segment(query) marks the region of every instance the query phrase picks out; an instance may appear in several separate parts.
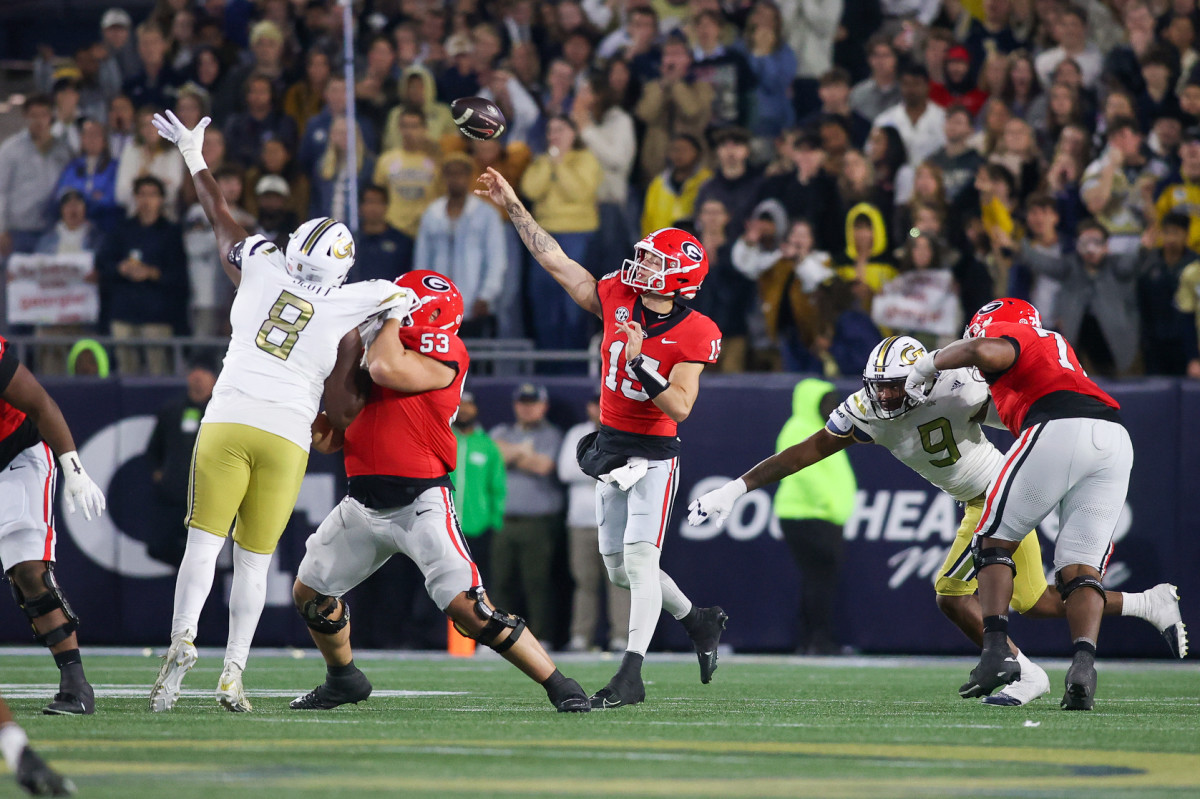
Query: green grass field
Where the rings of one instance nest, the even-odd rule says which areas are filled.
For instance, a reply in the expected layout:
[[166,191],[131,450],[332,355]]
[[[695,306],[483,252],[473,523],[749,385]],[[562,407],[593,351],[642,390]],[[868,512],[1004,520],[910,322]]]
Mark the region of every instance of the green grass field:
[[[1102,663],[1097,711],[1067,714],[1057,708],[1066,661],[1044,662],[1056,690],[1025,708],[988,708],[954,693],[971,666],[962,659],[811,659],[732,656],[724,658],[712,684],[701,686],[694,658],[652,655],[646,665],[648,702],[632,708],[575,715],[556,714],[542,691],[490,652],[465,661],[434,656],[359,657],[378,693],[364,704],[323,712],[291,712],[286,702],[321,681],[324,666],[314,653],[253,653],[246,681],[256,711],[230,715],[211,698],[222,663],[216,650],[204,651],[174,712],[155,716],[146,711],[146,694],[157,670],[158,658],[91,652],[85,662],[98,696],[98,714],[87,718],[55,718],[39,715],[58,678],[46,655],[3,653],[3,691],[43,755],[75,780],[83,797],[174,799],[223,796],[272,797],[382,796],[719,797],[1087,797],[1200,797],[1200,671],[1191,663]],[[560,657],[560,667],[592,692],[605,683],[617,664],[609,655]],[[0,783],[0,797],[18,794],[14,783]]]

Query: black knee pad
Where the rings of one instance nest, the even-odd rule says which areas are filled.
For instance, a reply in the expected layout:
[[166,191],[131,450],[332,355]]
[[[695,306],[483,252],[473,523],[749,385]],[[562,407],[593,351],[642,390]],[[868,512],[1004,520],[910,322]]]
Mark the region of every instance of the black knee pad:
[[1084,587],[1090,588],[1098,592],[1107,605],[1107,594],[1100,581],[1094,577],[1086,575],[1077,577],[1068,582],[1064,582],[1060,572],[1055,573],[1055,586],[1064,602],[1074,591]]
[[[318,593],[314,598],[305,602],[300,614],[309,628],[319,633],[330,635],[334,635],[347,626],[350,620],[349,605],[343,600]],[[341,616],[336,620],[332,620],[327,617],[340,605],[342,612]],[[334,599],[334,604],[323,612],[320,608],[330,599]]]
[[1009,551],[1000,547],[982,548],[977,542],[973,547],[972,551],[974,566],[977,573],[987,566],[996,565],[1004,565],[1010,567],[1015,578],[1017,571],[1015,563]]
[[36,640],[44,646],[53,647],[70,637],[79,626],[79,621],[62,592],[53,574],[53,562],[45,562],[46,570],[42,575],[42,581],[47,590],[33,597],[25,597],[14,579],[9,575],[10,587],[15,601],[31,622],[58,609],[62,611],[67,620],[63,625],[40,634],[34,626],[33,630]]
[[[500,654],[509,650],[517,641],[526,628],[525,620],[514,614],[508,613],[499,608],[492,608],[484,601],[486,594],[482,586],[476,586],[467,591],[467,597],[474,602],[474,610],[478,618],[486,623],[483,628],[477,635],[473,635],[456,625],[456,629],[463,635],[487,646]],[[496,639],[506,628],[512,631],[505,640],[496,643]]]

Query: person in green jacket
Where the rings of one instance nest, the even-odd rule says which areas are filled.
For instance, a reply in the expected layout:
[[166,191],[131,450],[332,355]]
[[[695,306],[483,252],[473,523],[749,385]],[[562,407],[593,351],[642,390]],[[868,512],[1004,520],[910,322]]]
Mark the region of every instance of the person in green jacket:
[[463,534],[467,537],[473,558],[485,583],[490,570],[490,545],[494,531],[502,527],[506,493],[506,475],[504,463],[499,448],[478,422],[478,408],[471,392],[464,391],[457,416],[452,426],[458,443],[458,460],[456,470],[450,474],[455,493],[454,502]]

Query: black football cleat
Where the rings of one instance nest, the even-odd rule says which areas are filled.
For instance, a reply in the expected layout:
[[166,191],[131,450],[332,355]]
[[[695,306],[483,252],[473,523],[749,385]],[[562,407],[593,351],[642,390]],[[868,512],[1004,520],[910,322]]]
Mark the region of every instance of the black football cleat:
[[327,676],[326,680],[307,694],[290,701],[289,708],[296,710],[330,710],[345,704],[355,704],[368,698],[373,690],[367,676],[357,669],[354,674],[333,681]]
[[718,606],[707,608],[696,608],[697,619],[689,632],[699,663],[702,684],[709,684],[718,665],[718,647],[721,635],[725,628],[729,616]]
[[561,685],[548,693],[550,700],[559,713],[575,713],[588,712],[593,708],[586,693],[576,680],[567,678]]
[[989,695],[998,688],[1020,680],[1021,676],[1021,666],[1009,647],[1005,638],[1001,646],[984,648],[979,663],[971,672],[969,681],[960,687],[959,693],[962,698],[975,698]]
[[67,796],[75,794],[76,788],[72,781],[57,773],[30,747],[26,746],[21,753],[16,772],[16,780],[19,786],[32,796]]
[[1094,655],[1087,652],[1077,652],[1066,675],[1065,682],[1066,689],[1063,698],[1060,703],[1060,707],[1065,710],[1093,710],[1094,700],[1097,683],[1097,675],[1094,665]]
[[95,709],[94,690],[90,684],[85,681],[78,685],[62,688],[55,696],[53,701],[42,710],[45,715],[94,715]]
[[610,683],[590,697],[590,704],[592,709],[604,710],[642,703],[645,699],[645,691],[644,684],[639,676],[636,681],[623,679],[619,681],[614,677]]

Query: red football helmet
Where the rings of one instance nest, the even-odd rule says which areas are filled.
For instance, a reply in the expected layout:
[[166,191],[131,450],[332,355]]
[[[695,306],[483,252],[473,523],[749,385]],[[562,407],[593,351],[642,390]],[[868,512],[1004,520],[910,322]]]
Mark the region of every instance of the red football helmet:
[[461,294],[451,280],[436,272],[429,270],[415,270],[400,276],[393,282],[398,286],[413,290],[421,303],[410,313],[411,325],[432,327],[456,334],[464,319],[464,302]]
[[668,296],[680,295],[687,299],[694,298],[707,274],[709,266],[706,252],[698,240],[692,235],[681,229],[668,227],[651,233],[635,245],[634,259],[625,259],[621,271],[621,281],[641,293],[653,293]]
[[976,338],[984,335],[986,327],[994,322],[1027,324],[1038,328],[1042,327],[1040,315],[1036,308],[1024,300],[1012,298],[1000,298],[985,304],[971,319],[964,332],[964,338]]

